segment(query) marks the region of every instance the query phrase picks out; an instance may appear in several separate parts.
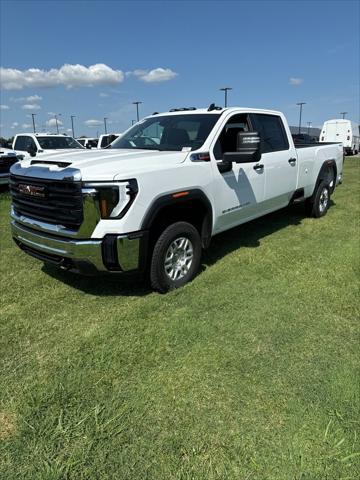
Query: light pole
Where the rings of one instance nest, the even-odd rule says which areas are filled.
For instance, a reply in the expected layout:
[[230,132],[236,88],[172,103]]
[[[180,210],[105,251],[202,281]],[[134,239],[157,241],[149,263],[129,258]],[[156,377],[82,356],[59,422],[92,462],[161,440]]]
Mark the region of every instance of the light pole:
[[300,106],[299,121],[299,128],[298,132],[300,135],[301,131],[301,127],[302,111],[302,106],[306,104],[306,102],[298,102],[296,105]]
[[59,134],[58,121],[58,116],[61,116],[61,113],[56,114],[54,115],[56,123],[57,134]]
[[136,101],[132,103],[135,105],[136,105],[137,119],[137,123],[139,120],[139,104],[140,104],[144,103],[140,101]]
[[309,136],[310,130],[310,129],[312,122],[307,122],[308,128],[308,132],[307,132]]
[[72,133],[73,138],[75,138],[74,129],[74,123],[73,119],[75,118],[75,115],[71,115],[71,119]]
[[35,119],[33,118],[37,115],[34,113],[32,113],[31,116],[32,116],[33,132],[36,133],[35,123]]
[[107,123],[106,122],[108,118],[106,117],[104,117],[104,124],[105,134],[107,134]]
[[349,112],[340,112],[341,116],[342,114],[342,119],[344,119],[346,114]]
[[225,109],[227,106],[227,92],[230,90],[232,90],[232,87],[223,87],[218,90],[223,91],[224,91],[224,95],[225,99],[224,103]]

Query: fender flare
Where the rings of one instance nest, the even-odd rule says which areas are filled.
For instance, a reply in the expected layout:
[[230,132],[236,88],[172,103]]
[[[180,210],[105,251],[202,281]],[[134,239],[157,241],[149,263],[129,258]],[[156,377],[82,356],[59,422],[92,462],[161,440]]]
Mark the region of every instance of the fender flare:
[[337,167],[335,159],[329,159],[324,161],[321,167],[316,180],[315,184],[314,189],[311,196],[312,198],[314,196],[318,187],[318,186],[322,180],[325,180],[328,176],[328,171],[331,167],[334,171],[334,184],[332,188],[330,193],[334,193],[333,192],[335,188],[337,177]]
[[141,230],[149,230],[156,218],[163,208],[181,205],[188,203],[194,200],[199,201],[202,203],[205,209],[206,213],[204,220],[204,225],[206,222],[207,226],[202,226],[205,231],[207,227],[210,232],[201,231],[202,236],[209,236],[211,239],[213,220],[213,214],[212,205],[206,194],[201,189],[184,189],[180,191],[178,190],[161,196],[152,202],[145,215],[141,225]]

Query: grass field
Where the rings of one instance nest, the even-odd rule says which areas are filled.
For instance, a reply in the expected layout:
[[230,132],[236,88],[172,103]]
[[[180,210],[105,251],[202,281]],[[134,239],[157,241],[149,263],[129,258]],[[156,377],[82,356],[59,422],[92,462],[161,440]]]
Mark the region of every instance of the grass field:
[[59,479],[209,480],[218,479],[255,480],[356,480],[360,478],[359,413],[359,367],[360,361],[358,296],[359,252],[359,198],[360,158],[347,159],[343,185],[336,190],[328,215],[320,220],[306,218],[301,207],[283,210],[214,238],[210,250],[205,254],[203,271],[190,285],[166,295],[155,294],[137,280],[128,283],[106,279],[86,278],[42,268],[41,263],[23,254],[12,243],[9,227],[9,194],[0,194],[1,263],[0,350],[0,479],[54,480]]

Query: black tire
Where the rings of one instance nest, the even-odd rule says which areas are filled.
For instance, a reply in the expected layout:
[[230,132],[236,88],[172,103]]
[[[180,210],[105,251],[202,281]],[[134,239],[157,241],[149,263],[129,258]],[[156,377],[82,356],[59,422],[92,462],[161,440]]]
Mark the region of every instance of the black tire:
[[330,193],[331,195],[329,184],[328,182],[323,180],[318,186],[317,189],[312,198],[307,200],[306,205],[307,212],[309,216],[316,218],[322,217],[326,214],[329,207],[330,199]]
[[[200,235],[194,226],[186,222],[178,222],[171,225],[165,229],[156,242],[153,250],[150,269],[150,279],[152,288],[161,293],[165,293],[169,291],[180,287],[192,280],[198,272],[200,266],[202,250]],[[175,273],[174,279],[169,276],[173,273]],[[188,265],[184,265],[185,261],[190,262]],[[182,239],[189,240],[183,243]],[[165,264],[167,258],[167,268]]]

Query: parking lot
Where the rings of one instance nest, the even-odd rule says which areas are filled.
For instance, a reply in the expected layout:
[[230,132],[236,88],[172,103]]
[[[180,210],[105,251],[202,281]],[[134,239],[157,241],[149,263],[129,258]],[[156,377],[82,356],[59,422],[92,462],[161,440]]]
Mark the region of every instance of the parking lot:
[[309,479],[356,479],[360,472],[358,439],[356,435],[359,407],[358,371],[359,365],[358,309],[359,201],[360,157],[345,159],[344,182],[335,192],[328,215],[320,220],[307,218],[301,205],[277,212],[215,237],[203,260],[202,272],[193,282],[166,295],[154,294],[146,283],[138,279],[86,278],[47,267],[19,251],[10,238],[9,217],[10,199],[7,191],[0,194],[1,296],[1,326],[0,339],[2,352],[0,426],[1,453],[0,478],[71,479],[117,478],[120,470],[122,479],[217,479],[233,478],[254,480]]

